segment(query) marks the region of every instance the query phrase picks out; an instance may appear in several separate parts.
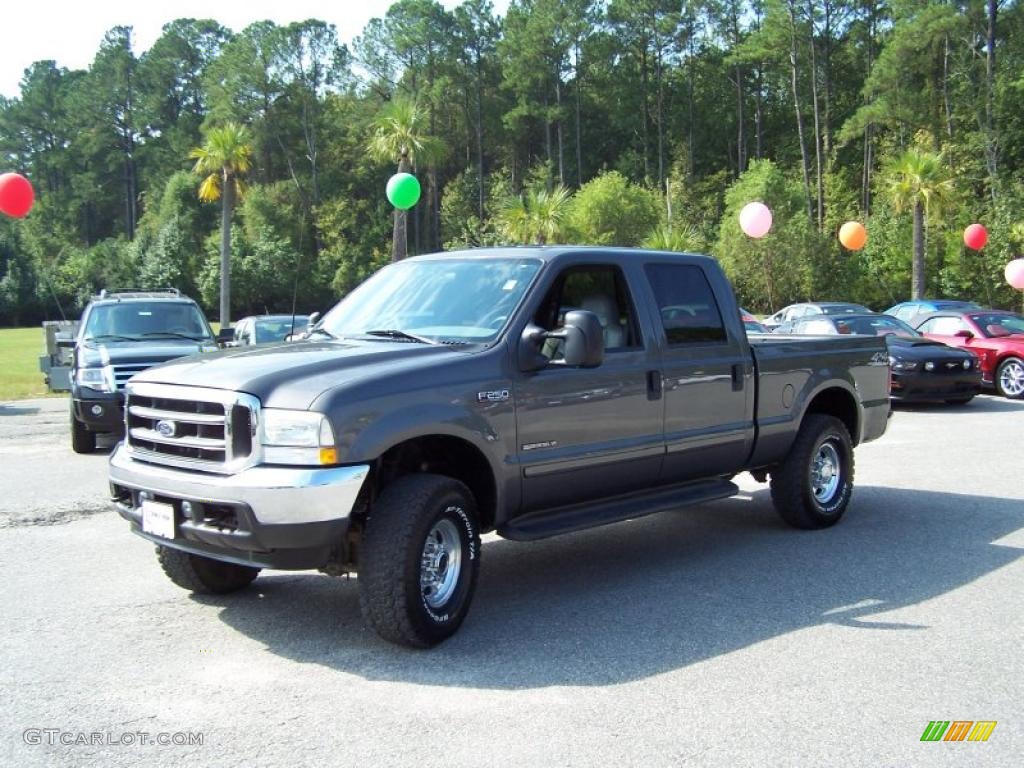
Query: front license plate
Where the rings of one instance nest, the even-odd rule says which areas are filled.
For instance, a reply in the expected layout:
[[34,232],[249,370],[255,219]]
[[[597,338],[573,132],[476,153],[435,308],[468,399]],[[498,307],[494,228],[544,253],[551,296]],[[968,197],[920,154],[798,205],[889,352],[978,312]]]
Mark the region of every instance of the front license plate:
[[174,510],[172,505],[145,499],[141,503],[142,513],[142,527],[144,532],[164,538],[171,539],[175,538]]

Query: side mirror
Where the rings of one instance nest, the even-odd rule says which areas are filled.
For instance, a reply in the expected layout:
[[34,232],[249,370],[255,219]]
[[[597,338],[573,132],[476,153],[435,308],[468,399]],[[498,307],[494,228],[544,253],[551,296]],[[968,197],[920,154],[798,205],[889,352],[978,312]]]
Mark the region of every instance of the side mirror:
[[560,335],[565,341],[564,360],[566,365],[574,367],[597,367],[602,363],[604,348],[604,332],[597,315],[587,310],[574,310],[567,313],[564,327],[550,335]]
[[955,332],[954,337],[969,339],[974,337],[974,335],[971,331],[966,329],[962,329]]
[[234,341],[234,329],[229,327],[230,328],[221,328],[216,335],[216,339],[218,346],[224,347],[228,345],[229,343]]
[[[593,312],[582,310],[573,310],[566,314],[563,327],[553,331],[546,331],[541,327],[531,324],[527,325],[520,338],[518,352],[519,368],[527,372],[540,370],[555,362],[559,365],[573,367],[595,367],[603,363],[604,343],[604,334],[598,318]],[[556,361],[551,361],[539,350],[547,339],[562,340],[563,357]]]

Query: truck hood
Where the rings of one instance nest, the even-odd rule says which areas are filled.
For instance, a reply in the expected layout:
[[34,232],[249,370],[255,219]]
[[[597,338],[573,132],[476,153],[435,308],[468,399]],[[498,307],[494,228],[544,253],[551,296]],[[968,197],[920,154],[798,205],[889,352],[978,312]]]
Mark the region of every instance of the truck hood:
[[318,396],[328,389],[373,376],[409,376],[424,367],[466,357],[466,349],[390,341],[345,340],[334,340],[294,342],[234,349],[178,360],[149,369],[135,376],[132,381],[214,388],[247,393],[259,398],[265,407],[307,409]]
[[[88,367],[110,364],[114,366],[128,364],[132,365],[145,363],[154,364],[199,353],[204,343],[186,339],[161,339],[136,342],[84,342],[79,347],[79,366]],[[208,339],[205,343],[212,344],[214,340]]]

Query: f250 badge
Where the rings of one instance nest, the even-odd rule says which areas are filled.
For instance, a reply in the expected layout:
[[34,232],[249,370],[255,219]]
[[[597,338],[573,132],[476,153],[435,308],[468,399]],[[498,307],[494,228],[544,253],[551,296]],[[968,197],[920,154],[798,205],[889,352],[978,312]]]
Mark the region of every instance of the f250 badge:
[[510,391],[506,389],[501,390],[477,392],[477,399],[478,403],[489,403],[504,402],[510,400]]

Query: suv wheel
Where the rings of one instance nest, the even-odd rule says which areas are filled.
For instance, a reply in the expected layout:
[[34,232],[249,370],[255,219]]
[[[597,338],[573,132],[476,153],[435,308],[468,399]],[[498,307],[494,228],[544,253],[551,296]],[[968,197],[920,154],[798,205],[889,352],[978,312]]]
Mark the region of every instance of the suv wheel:
[[781,517],[792,526],[807,529],[823,528],[836,524],[844,513],[852,494],[854,471],[852,443],[848,431],[842,421],[834,417],[822,414],[811,414],[806,417],[784,462],[771,473],[771,494],[774,506]]
[[429,474],[404,476],[386,487],[367,518],[359,566],[359,586],[360,606],[365,619],[381,637],[394,643],[421,648],[433,646],[450,636],[458,629],[467,614],[475,587],[479,565],[480,539],[474,498],[464,484],[451,478]]
[[81,454],[85,454],[94,452],[96,447],[96,433],[89,431],[82,422],[77,419],[72,406],[70,417],[71,435],[72,450],[76,453]]
[[223,594],[233,592],[248,586],[258,575],[259,569],[220,561],[196,555],[173,548],[159,546],[157,550],[158,560],[164,572],[173,583],[196,594]]

